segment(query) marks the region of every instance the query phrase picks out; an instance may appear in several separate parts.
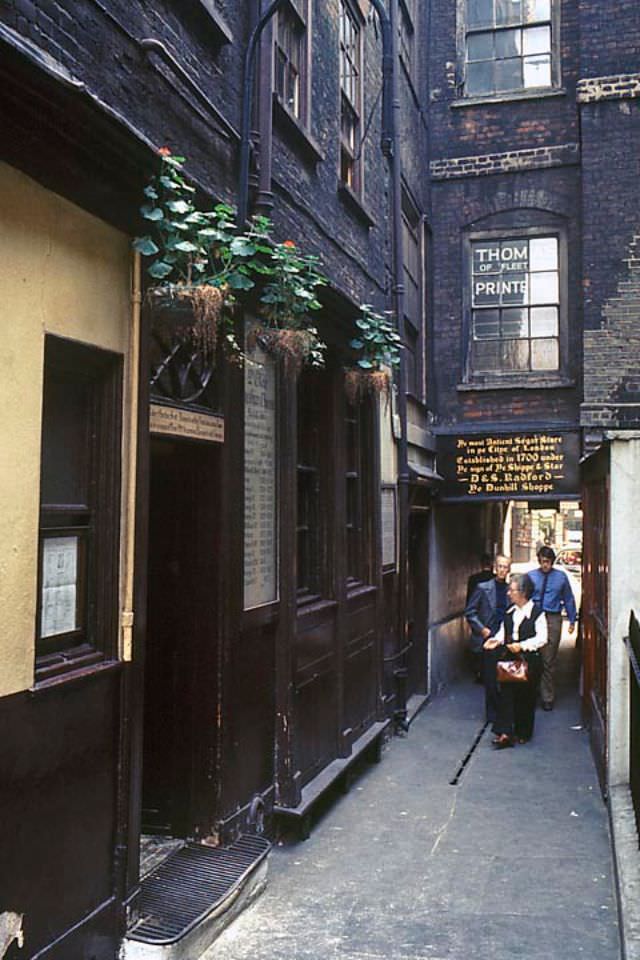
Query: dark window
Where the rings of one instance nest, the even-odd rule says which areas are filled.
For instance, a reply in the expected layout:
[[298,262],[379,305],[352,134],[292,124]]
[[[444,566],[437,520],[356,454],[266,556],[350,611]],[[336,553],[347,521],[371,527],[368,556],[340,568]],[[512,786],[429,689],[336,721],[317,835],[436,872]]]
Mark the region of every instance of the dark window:
[[320,455],[322,412],[320,378],[316,372],[308,370],[301,374],[298,382],[297,417],[298,428],[297,443],[297,583],[299,599],[304,600],[319,595],[321,591],[320,527],[321,523],[321,482]]
[[370,404],[364,401],[356,404],[348,403],[345,416],[345,444],[346,466],[345,482],[346,490],[346,535],[347,557],[347,580],[349,584],[366,582],[370,579],[371,507],[369,488],[371,473],[369,459],[372,446],[370,435]]
[[399,38],[399,51],[401,61],[410,78],[413,79],[415,62],[415,12],[414,8],[415,4],[415,0],[401,0],[399,7],[398,34]]
[[357,193],[361,193],[362,188],[360,138],[360,126],[362,87],[361,66],[361,35],[359,25],[346,0],[340,0],[340,41],[339,60],[340,64],[341,118],[340,181]]
[[407,365],[407,391],[418,399],[423,399],[424,392],[422,355],[424,347],[424,328],[423,253],[422,220],[405,191],[403,195],[403,249],[405,294],[404,301],[405,327],[405,342]]
[[275,91],[280,102],[297,120],[307,123],[308,109],[306,98],[306,71],[307,37],[305,10],[307,0],[300,0],[296,3],[285,3],[278,12],[275,35]]
[[471,311],[470,338],[471,342],[470,363],[472,374],[556,373],[560,368],[560,338],[561,314],[559,237],[549,235],[503,239],[473,240],[470,245]]
[[119,492],[121,364],[117,355],[53,337],[46,337],[42,431],[40,518],[39,585],[36,646],[38,679],[45,679],[80,661],[86,662],[114,653],[117,641]]
[[552,86],[552,0],[466,0],[465,49],[465,95],[470,96],[497,95],[502,93]]

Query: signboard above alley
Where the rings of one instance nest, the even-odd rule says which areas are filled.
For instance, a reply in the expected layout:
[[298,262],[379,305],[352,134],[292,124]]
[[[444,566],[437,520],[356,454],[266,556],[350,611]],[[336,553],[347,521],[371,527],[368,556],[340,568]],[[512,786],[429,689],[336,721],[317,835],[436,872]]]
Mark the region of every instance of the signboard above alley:
[[551,499],[568,499],[579,495],[579,434],[560,431],[530,433],[439,436],[438,441],[438,471],[445,480],[440,492],[442,500]]

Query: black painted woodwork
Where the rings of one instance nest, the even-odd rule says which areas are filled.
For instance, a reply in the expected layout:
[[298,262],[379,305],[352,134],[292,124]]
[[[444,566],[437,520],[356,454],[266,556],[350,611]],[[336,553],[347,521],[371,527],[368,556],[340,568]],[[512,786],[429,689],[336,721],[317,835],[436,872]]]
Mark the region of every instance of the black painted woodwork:
[[0,871],[0,903],[24,915],[25,948],[10,947],[6,958],[13,960],[30,957],[59,939],[84,918],[89,918],[74,935],[46,954],[47,960],[111,960],[115,954],[118,929],[122,929],[122,913],[112,901],[116,880],[114,872],[115,801],[117,777],[121,666],[115,663],[89,676],[66,678],[54,687],[26,692],[0,699],[0,729],[11,735],[0,736],[0,822],[2,826],[2,853]]

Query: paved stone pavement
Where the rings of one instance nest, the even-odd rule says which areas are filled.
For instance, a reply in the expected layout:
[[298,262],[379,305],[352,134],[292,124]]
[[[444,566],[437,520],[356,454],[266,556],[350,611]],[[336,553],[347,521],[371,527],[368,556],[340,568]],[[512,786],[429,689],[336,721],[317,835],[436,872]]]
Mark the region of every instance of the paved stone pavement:
[[492,749],[487,728],[456,786],[449,785],[483,724],[482,688],[464,681],[435,698],[413,721],[408,737],[390,742],[379,765],[367,768],[345,797],[336,800],[315,826],[309,841],[277,846],[271,855],[269,880],[265,893],[223,933],[201,960],[475,960],[619,960],[617,917],[606,809],[602,801],[575,690],[574,650],[564,642],[561,650],[563,683],[554,712],[537,712],[534,740],[503,752]]

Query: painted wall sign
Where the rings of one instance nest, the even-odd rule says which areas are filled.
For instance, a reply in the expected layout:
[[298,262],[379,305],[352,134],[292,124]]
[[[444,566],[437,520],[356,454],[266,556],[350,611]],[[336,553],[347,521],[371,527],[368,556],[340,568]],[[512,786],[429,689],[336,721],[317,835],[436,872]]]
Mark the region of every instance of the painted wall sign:
[[397,559],[396,536],[396,486],[383,486],[381,490],[381,525],[382,547],[382,564],[387,569],[396,568]]
[[151,433],[161,435],[193,439],[218,443],[224,442],[224,421],[223,417],[171,406],[154,403],[150,404],[149,427]]
[[244,605],[247,609],[278,600],[277,425],[276,367],[273,359],[256,346],[248,354],[248,360],[245,364],[245,468],[244,491]]
[[529,499],[569,497],[579,495],[579,439],[577,433],[550,432],[545,433],[439,436],[438,441],[438,471],[445,480],[441,493],[442,499]]

